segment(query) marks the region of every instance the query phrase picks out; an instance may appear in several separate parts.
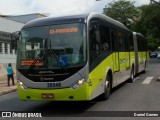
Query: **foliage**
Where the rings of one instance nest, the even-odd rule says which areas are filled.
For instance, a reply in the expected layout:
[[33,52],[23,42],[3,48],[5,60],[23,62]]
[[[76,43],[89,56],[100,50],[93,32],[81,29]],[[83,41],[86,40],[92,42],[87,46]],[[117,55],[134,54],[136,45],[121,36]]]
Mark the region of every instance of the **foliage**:
[[110,3],[109,5],[104,8],[104,14],[114,19],[119,21],[125,25],[129,28],[131,29],[134,24],[138,21],[140,17],[140,13],[139,9],[138,9],[134,6],[134,2],[122,0],[120,0],[113,3]]
[[139,7],[135,7],[134,4],[134,2],[123,0],[118,0],[118,1],[111,3],[107,6],[104,9],[104,14],[114,19],[119,21],[125,25],[132,31],[140,32],[141,33],[145,36],[146,36],[148,41],[148,45],[149,49],[154,50],[159,46],[160,46],[160,9],[160,5],[155,3],[154,4],[144,5]]
[[154,38],[152,34],[151,34],[147,36],[148,43],[148,47],[151,51],[155,51],[159,46],[158,45],[158,40]]
[[144,5],[139,8],[142,11],[141,18],[137,23],[135,26],[135,30],[139,32],[140,32],[146,36],[147,36],[149,50],[150,49],[152,50],[157,49],[158,46],[160,46],[160,23],[159,25],[160,17],[160,5],[158,4],[150,4],[148,5]]

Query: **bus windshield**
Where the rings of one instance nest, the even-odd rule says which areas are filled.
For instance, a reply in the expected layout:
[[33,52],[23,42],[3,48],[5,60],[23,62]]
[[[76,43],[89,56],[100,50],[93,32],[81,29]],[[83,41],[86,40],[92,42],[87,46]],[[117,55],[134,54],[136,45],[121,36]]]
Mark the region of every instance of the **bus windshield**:
[[56,69],[67,68],[71,67],[82,66],[86,64],[86,42],[85,25],[81,23],[76,23],[72,24],[66,24],[47,26],[29,28],[25,28],[21,30],[21,34],[20,39],[18,43],[18,47],[17,66],[18,68],[27,69],[32,67],[35,68]]

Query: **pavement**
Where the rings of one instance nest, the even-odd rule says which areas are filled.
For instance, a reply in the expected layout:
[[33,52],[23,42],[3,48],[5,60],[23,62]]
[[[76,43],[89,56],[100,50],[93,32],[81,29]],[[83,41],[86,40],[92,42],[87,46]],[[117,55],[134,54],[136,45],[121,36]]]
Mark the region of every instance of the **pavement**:
[[15,83],[15,84],[16,85],[12,86],[12,80],[10,80],[10,87],[8,87],[7,81],[7,77],[2,77],[4,78],[0,78],[0,96],[6,94],[7,94],[11,92],[13,92],[17,90],[17,85],[16,87],[17,80],[16,80],[14,76],[15,81],[14,79]]

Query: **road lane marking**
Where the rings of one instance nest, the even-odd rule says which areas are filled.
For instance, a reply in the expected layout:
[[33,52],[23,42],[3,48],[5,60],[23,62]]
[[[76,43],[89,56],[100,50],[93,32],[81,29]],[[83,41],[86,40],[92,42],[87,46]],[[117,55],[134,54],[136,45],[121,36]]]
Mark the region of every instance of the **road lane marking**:
[[141,83],[144,84],[149,84],[153,78],[154,77],[148,77]]

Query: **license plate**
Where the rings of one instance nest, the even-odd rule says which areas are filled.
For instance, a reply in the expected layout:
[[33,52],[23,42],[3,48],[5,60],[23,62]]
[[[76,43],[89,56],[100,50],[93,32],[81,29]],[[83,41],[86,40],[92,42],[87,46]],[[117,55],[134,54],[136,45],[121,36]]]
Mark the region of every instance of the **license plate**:
[[49,99],[54,98],[54,94],[50,93],[43,93],[42,96],[42,98],[47,99]]
[[47,88],[60,88],[61,86],[61,82],[56,82],[52,83],[47,83]]

